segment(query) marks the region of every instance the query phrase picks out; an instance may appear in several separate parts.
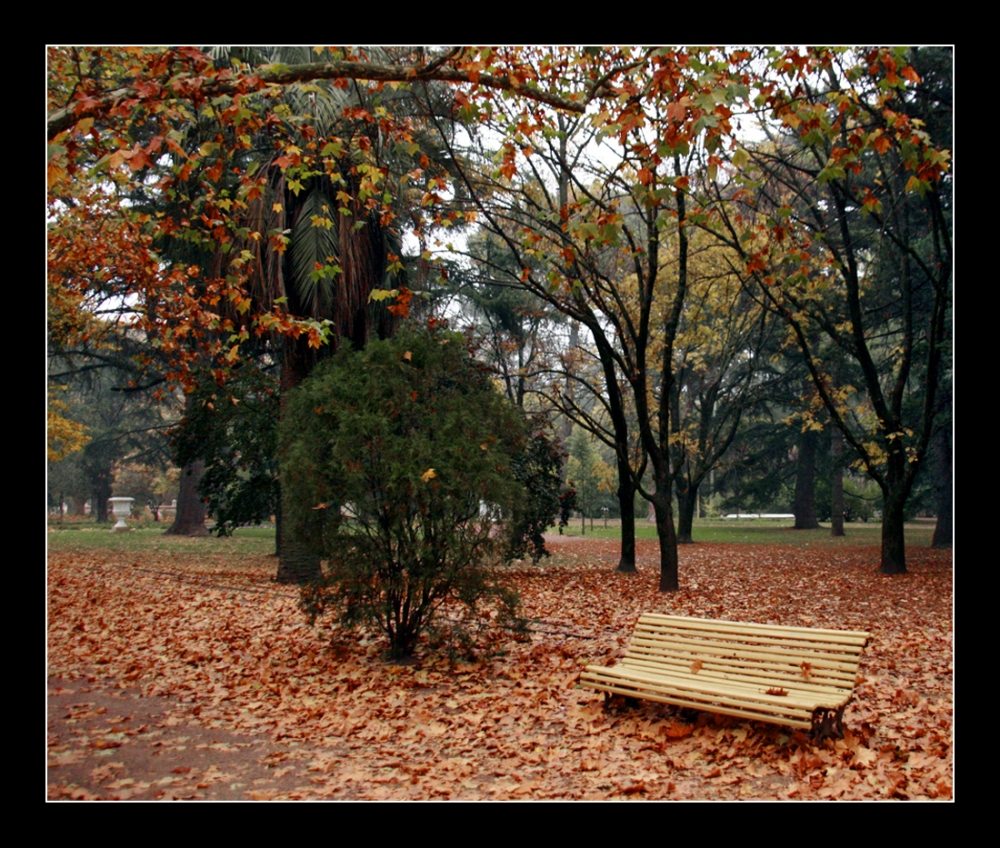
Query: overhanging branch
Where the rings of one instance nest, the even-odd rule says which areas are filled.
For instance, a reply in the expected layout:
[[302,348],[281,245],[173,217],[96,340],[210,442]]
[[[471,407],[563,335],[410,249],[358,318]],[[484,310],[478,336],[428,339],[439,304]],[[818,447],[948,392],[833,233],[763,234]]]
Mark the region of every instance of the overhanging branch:
[[[573,99],[539,88],[526,85],[509,76],[479,74],[475,80],[470,79],[470,72],[442,65],[438,60],[422,66],[382,65],[360,62],[334,61],[301,64],[293,66],[266,65],[249,73],[231,76],[227,79],[206,83],[200,90],[203,96],[210,97],[245,92],[249,80],[255,76],[264,85],[286,85],[308,81],[346,79],[371,82],[422,82],[433,81],[472,84],[491,89],[516,92],[527,99],[547,104],[556,108],[579,114],[584,112],[587,104],[598,92],[590,90],[578,99]],[[48,139],[53,139],[86,117],[97,117],[121,101],[133,99],[142,100],[142,96],[135,87],[123,87],[80,101],[75,101],[50,113],[47,123]],[[166,84],[168,89],[180,80],[175,79]]]

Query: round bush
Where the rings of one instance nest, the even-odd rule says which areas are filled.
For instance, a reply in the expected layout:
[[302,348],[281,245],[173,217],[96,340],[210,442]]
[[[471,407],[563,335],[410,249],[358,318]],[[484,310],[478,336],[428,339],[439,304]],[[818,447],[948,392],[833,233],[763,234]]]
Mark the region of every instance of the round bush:
[[447,606],[449,629],[464,636],[472,625],[515,619],[516,596],[499,582],[492,566],[510,547],[508,527],[516,522],[525,502],[525,489],[512,472],[512,459],[523,453],[528,438],[522,418],[496,390],[487,372],[467,353],[462,335],[440,329],[402,330],[393,340],[372,342],[364,351],[343,350],[319,367],[291,396],[282,424],[282,485],[288,488],[290,530],[328,562],[324,579],[303,589],[303,606],[313,621],[329,607],[345,626],[375,625],[386,634],[393,657],[410,655],[420,634],[435,626],[435,616]]

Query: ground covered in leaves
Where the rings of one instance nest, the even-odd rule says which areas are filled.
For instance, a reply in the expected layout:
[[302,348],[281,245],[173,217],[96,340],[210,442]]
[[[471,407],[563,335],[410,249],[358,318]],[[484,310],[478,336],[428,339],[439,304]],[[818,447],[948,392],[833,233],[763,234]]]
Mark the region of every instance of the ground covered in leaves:
[[[876,573],[878,548],[859,546],[825,550],[791,547],[703,544],[681,548],[681,592],[659,594],[655,542],[640,542],[639,575],[616,575],[617,542],[569,540],[554,542],[550,561],[511,570],[532,626],[528,641],[497,640],[470,662],[424,649],[406,666],[386,662],[379,638],[348,636],[321,622],[310,628],[297,607],[297,590],[272,583],[274,560],[212,553],[211,540],[179,540],[171,554],[62,548],[50,552],[48,564],[48,794],[50,799],[512,799],[950,799],[952,795],[953,646],[951,553],[909,547],[909,575],[888,577]],[[758,622],[870,631],[873,638],[862,659],[862,677],[845,715],[846,738],[815,743],[784,728],[650,703],[604,710],[602,694],[577,686],[582,667],[621,657],[637,617],[644,611]]]

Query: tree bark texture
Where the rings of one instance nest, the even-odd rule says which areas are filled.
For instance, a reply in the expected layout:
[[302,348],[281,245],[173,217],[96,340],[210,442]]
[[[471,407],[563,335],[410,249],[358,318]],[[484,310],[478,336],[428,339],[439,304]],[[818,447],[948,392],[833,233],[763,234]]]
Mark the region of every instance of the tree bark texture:
[[795,516],[794,529],[819,529],[819,523],[816,515],[815,500],[815,474],[818,433],[810,429],[801,433],[798,442],[798,458],[795,494],[793,509]]
[[831,537],[845,536],[844,523],[843,474],[843,435],[839,428],[833,427],[831,431],[831,448],[830,446],[832,468],[831,487]]
[[621,519],[621,547],[619,564],[616,571],[620,573],[636,573],[636,566],[635,507],[635,487],[623,482],[617,492],[620,507]]
[[92,499],[92,513],[96,518],[96,523],[106,523],[109,521],[108,512],[108,500],[112,495],[111,471],[107,470],[97,474]]
[[[276,542],[279,562],[275,579],[277,583],[302,585],[321,579],[322,571],[319,557],[310,551],[305,543],[297,538],[298,534],[289,526],[286,481],[283,474],[281,481],[280,537]],[[317,359],[315,351],[309,348],[305,338],[291,339],[285,338],[280,389],[281,393],[280,405],[282,418],[286,415],[287,399],[290,391],[304,380],[315,366]]]
[[698,501],[698,487],[685,484],[682,479],[678,477],[678,514],[677,543],[682,544],[693,544],[693,523]]
[[882,523],[880,572],[887,575],[903,574],[907,573],[905,557],[904,510],[906,498],[905,494],[901,495],[897,492],[892,492],[884,498],[884,509]]
[[658,487],[652,498],[652,504],[655,512],[657,533],[660,546],[660,570],[659,591],[677,591],[679,587],[679,569],[676,533],[673,520],[671,498],[671,488],[667,480],[664,485]]
[[941,428],[936,436],[937,460],[937,483],[938,489],[937,520],[931,546],[936,549],[951,549],[953,536],[952,517],[953,519],[951,435],[950,426]]
[[205,525],[206,515],[206,507],[199,490],[199,483],[205,472],[205,460],[197,460],[182,468],[175,520],[163,535],[194,536],[205,536],[210,535]]

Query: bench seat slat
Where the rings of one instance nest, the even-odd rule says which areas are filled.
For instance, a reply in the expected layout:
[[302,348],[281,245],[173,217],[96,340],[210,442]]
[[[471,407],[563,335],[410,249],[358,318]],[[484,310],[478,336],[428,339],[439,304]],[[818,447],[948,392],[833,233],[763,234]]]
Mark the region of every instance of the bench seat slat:
[[804,662],[808,662],[813,668],[836,670],[850,672],[857,664],[857,656],[825,653],[811,654],[806,651],[785,652],[768,650],[760,651],[725,643],[717,647],[708,642],[684,644],[673,644],[653,643],[638,636],[630,645],[630,653],[644,653],[654,656],[666,656],[689,657],[692,662],[703,654],[721,659],[726,659],[769,662],[777,666],[800,666]]
[[755,713],[754,711],[743,708],[736,709],[719,705],[707,705],[702,702],[682,698],[677,696],[652,693],[641,693],[627,689],[614,686],[600,687],[602,691],[627,697],[640,697],[644,699],[690,709],[707,711],[739,718],[748,718],[770,723],[799,728],[808,730],[811,726],[811,720],[795,719],[785,716],[775,716]]
[[829,669],[817,668],[810,669],[809,674],[805,674],[800,663],[788,665],[766,662],[756,662],[752,663],[736,658],[718,658],[706,655],[687,657],[676,657],[630,652],[624,660],[644,662],[648,664],[692,668],[699,662],[702,668],[761,676],[762,674],[773,675],[827,685],[852,685],[856,677],[856,668]]
[[735,631],[727,629],[712,630],[708,628],[699,628],[675,627],[639,622],[634,632],[647,634],[652,638],[724,639],[739,642],[751,642],[757,644],[795,645],[818,650],[828,647],[834,650],[852,650],[859,653],[865,644],[852,634],[842,640],[825,635],[820,639],[809,639],[798,633],[783,633],[773,629],[765,632],[745,631]]
[[755,684],[761,682],[772,686],[780,683],[783,688],[823,693],[838,689],[848,692],[852,690],[856,678],[852,677],[850,681],[839,681],[831,683],[804,680],[801,675],[779,674],[765,670],[719,669],[706,665],[696,672],[691,672],[689,666],[675,665],[665,665],[661,663],[651,663],[635,658],[626,658],[620,665],[624,668],[634,668],[640,671],[647,671],[694,679],[714,679]]
[[811,710],[818,706],[833,708],[840,707],[848,698],[842,693],[822,693],[787,690],[789,694],[785,696],[767,694],[767,688],[781,688],[760,683],[752,686],[732,681],[696,679],[696,676],[683,677],[660,674],[615,666],[608,669],[602,677],[606,680],[626,679],[653,688],[667,686],[681,692],[702,694],[708,697],[732,697],[747,702],[758,702],[776,707],[778,712],[783,712],[787,709],[796,708]]
[[640,619],[640,624],[646,621],[653,623],[664,623],[668,626],[683,627],[692,630],[708,630],[714,632],[748,632],[764,635],[777,633],[800,635],[810,640],[820,640],[826,637],[832,637],[833,641],[850,640],[863,646],[871,635],[863,631],[841,631],[797,626],[769,625],[709,619],[699,619],[652,613],[644,613]]
[[863,646],[827,642],[813,643],[803,640],[782,640],[772,637],[758,637],[726,633],[712,634],[707,631],[701,631],[694,633],[679,631],[652,631],[645,628],[637,628],[633,636],[633,640],[641,639],[651,644],[676,645],[687,645],[716,644],[720,647],[730,645],[737,649],[750,645],[760,651],[787,652],[795,652],[852,657],[859,656],[862,652]]

